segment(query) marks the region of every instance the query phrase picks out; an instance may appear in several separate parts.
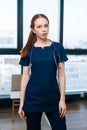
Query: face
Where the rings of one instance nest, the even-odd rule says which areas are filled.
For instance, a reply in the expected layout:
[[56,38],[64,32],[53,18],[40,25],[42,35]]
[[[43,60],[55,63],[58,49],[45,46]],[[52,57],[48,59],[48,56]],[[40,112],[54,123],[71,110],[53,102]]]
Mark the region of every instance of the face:
[[40,17],[42,18],[38,18],[34,23],[34,29],[32,29],[35,34],[36,34],[37,38],[42,39],[46,39],[48,34],[49,29],[49,25],[48,21],[44,18]]

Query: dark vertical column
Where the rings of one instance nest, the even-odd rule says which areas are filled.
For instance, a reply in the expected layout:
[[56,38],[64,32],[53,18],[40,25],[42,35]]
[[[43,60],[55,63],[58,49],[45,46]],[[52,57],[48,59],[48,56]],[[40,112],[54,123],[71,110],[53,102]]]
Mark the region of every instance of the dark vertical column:
[[63,23],[64,11],[64,0],[60,0],[60,35],[59,39],[60,43],[64,44],[63,43]]
[[17,0],[17,46],[19,52],[20,50],[23,46],[23,0]]

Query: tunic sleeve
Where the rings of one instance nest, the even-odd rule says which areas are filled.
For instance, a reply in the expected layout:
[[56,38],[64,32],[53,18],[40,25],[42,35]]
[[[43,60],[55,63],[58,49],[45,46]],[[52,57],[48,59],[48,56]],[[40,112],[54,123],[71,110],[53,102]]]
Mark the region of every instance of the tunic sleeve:
[[64,47],[61,45],[60,48],[60,61],[58,62],[64,62],[68,60]]
[[62,62],[64,62],[68,60],[64,47],[59,43],[55,43],[56,47],[56,54],[55,52],[56,56],[57,63]]
[[30,57],[28,55],[25,57],[21,57],[19,63],[20,65],[25,66],[29,66],[30,61]]

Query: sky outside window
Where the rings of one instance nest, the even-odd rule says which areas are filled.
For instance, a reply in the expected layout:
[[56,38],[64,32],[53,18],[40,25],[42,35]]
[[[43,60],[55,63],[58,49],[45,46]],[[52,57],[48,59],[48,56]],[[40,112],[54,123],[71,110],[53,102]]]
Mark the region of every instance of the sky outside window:
[[86,15],[87,11],[87,0],[65,0],[64,3],[64,32],[63,36],[64,34],[63,40],[65,48],[72,49],[76,49],[74,48],[81,49],[87,49],[87,13]]
[[0,48],[17,48],[17,0],[0,0]]

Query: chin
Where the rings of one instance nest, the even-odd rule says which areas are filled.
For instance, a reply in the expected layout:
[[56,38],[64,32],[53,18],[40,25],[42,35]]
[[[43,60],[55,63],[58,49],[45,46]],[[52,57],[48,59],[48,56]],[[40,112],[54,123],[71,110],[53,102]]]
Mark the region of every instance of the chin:
[[45,36],[40,38],[44,40],[48,38]]

